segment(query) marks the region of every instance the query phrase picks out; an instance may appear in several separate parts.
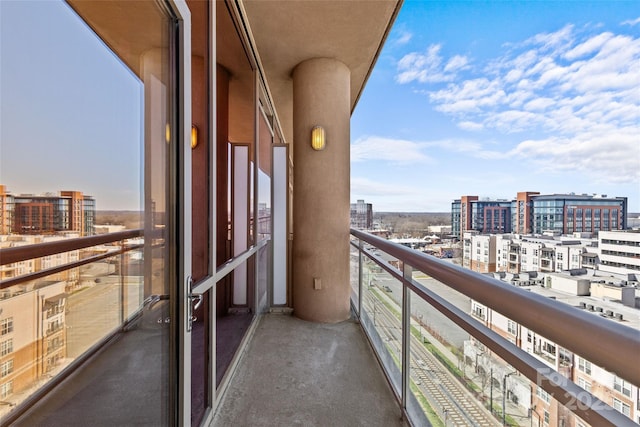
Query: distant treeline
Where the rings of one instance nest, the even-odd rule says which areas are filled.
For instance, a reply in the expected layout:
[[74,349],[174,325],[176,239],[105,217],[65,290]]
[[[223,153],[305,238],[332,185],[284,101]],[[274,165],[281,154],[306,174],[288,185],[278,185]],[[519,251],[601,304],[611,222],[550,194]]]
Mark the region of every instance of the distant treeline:
[[426,234],[429,226],[443,225],[447,226],[451,225],[451,212],[438,212],[416,213],[410,212],[406,213],[402,212],[373,212],[374,221],[380,222],[381,226],[394,232],[393,233],[410,235],[413,237],[422,237]]
[[122,225],[129,229],[137,229],[142,227],[143,217],[143,213],[139,211],[118,211],[100,210],[96,212],[95,224],[104,225]]

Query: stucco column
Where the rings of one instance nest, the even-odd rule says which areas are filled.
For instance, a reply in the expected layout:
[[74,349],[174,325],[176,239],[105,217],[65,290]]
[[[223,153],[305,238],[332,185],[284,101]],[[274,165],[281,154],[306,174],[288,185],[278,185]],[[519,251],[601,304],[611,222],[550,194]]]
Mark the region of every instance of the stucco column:
[[[294,315],[306,320],[332,323],[348,319],[350,314],[349,248],[350,170],[350,71],[346,65],[333,59],[318,58],[305,61],[297,65],[293,74],[294,179],[293,184],[293,300]],[[311,129],[317,125],[324,127],[326,134],[326,148],[320,152],[311,148]]]

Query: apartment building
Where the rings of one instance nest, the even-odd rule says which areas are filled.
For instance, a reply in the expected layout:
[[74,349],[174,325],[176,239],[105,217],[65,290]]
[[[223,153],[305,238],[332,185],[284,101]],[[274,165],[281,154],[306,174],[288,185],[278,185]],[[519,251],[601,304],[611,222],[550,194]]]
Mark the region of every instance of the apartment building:
[[500,271],[512,273],[529,272],[560,272],[566,270],[585,268],[596,269],[597,251],[597,240],[593,238],[578,238],[567,236],[538,236],[510,234],[496,235],[496,271]]
[[475,233],[465,232],[463,236],[463,266],[474,271],[485,273],[496,271],[496,235],[483,235]]
[[515,200],[482,200],[475,196],[464,196],[452,202],[451,213],[453,233],[462,237],[462,232],[473,230],[483,233],[501,233],[536,234],[553,233],[562,235],[577,233],[595,233],[599,231],[622,230],[626,229],[627,205],[627,197],[608,197],[604,195],[590,195],[562,194],[542,195],[537,192],[518,192]]
[[630,231],[603,231],[598,234],[598,247],[597,251],[600,263],[599,266],[600,270],[617,273],[625,274],[632,272],[640,277],[640,231],[636,230]]
[[78,191],[61,191],[57,196],[52,194],[38,195],[12,195],[6,191],[5,185],[1,185],[0,192],[0,234],[52,234],[62,232],[76,232],[83,236],[94,235],[93,229],[95,221],[96,203],[95,199]]
[[41,282],[37,285],[27,285],[11,291],[4,290],[0,299],[0,399],[5,400],[14,393],[21,393],[33,386],[35,381],[50,373],[60,365],[66,357],[65,301],[66,303],[65,282]]
[[13,195],[7,192],[5,185],[0,184],[0,235],[6,234],[10,234],[13,228],[14,215],[14,208],[15,204]]
[[[595,396],[633,421],[640,422],[640,408],[638,407],[639,389],[610,371],[604,369],[510,319],[506,316],[475,301],[471,302],[471,313],[474,317],[506,339]],[[535,284],[521,283],[516,285],[541,296],[573,306],[609,322],[625,323],[633,328],[640,329],[640,321],[637,308],[627,306],[609,296],[603,298],[594,288],[601,287],[604,276],[572,276],[567,273],[550,273]],[[507,383],[509,396],[513,397],[525,409],[535,412],[535,419],[539,419],[542,425],[562,425],[568,427],[585,427],[591,425],[573,414],[555,400],[552,395],[539,388],[537,384],[514,380]],[[488,357],[476,358],[479,353],[486,354],[486,349],[471,340],[465,344],[465,354],[468,360],[479,365],[483,371],[493,372],[497,380],[501,379],[504,366],[500,361]],[[493,275],[508,281],[509,276]],[[636,288],[627,287],[630,292]]]
[[462,196],[460,200],[455,200],[452,204],[452,233],[463,238],[463,232],[473,230],[486,234],[491,233],[509,233],[511,230],[511,202],[506,200],[482,200],[475,196]]
[[355,228],[369,230],[373,228],[373,211],[371,203],[367,203],[363,200],[359,200],[355,203],[350,204],[350,223],[352,228]]

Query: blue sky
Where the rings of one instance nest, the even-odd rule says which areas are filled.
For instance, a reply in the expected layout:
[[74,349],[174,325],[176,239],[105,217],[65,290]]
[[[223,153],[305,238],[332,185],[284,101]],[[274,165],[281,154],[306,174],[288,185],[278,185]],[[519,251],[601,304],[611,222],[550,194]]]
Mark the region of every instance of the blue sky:
[[[629,210],[640,213],[640,1],[530,1],[526,2],[436,1],[406,0],[353,115],[351,134],[351,200],[364,199],[378,211],[449,211],[451,201],[463,195],[511,199],[520,191],[594,193],[629,197]],[[0,182],[14,193],[40,193],[75,189],[97,197],[98,209],[138,209],[141,205],[142,85],[77,18],[69,8],[57,1],[0,1]]]
[[519,191],[538,191],[542,193],[594,193],[628,197],[631,212],[640,212],[640,2],[634,1],[529,1],[525,2],[437,1],[408,1],[404,4],[353,115],[351,133],[351,200],[364,199],[377,211],[449,212],[451,202],[463,195],[510,199]]
[[58,1],[0,1],[0,182],[13,194],[29,194],[56,193],[61,190],[76,190],[95,197],[98,209],[141,209],[141,180],[143,130],[141,126],[143,88],[141,83],[78,18],[69,7]]

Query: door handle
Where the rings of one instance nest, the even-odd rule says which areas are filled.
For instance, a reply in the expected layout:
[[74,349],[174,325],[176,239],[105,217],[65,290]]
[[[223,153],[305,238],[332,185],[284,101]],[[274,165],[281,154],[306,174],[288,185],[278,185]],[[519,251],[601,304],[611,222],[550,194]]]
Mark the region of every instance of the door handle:
[[203,294],[194,294],[192,290],[194,283],[192,276],[188,276],[187,281],[188,292],[187,297],[187,332],[191,332],[193,328],[193,324],[197,319],[197,317],[193,315],[193,312],[199,308],[203,301]]

